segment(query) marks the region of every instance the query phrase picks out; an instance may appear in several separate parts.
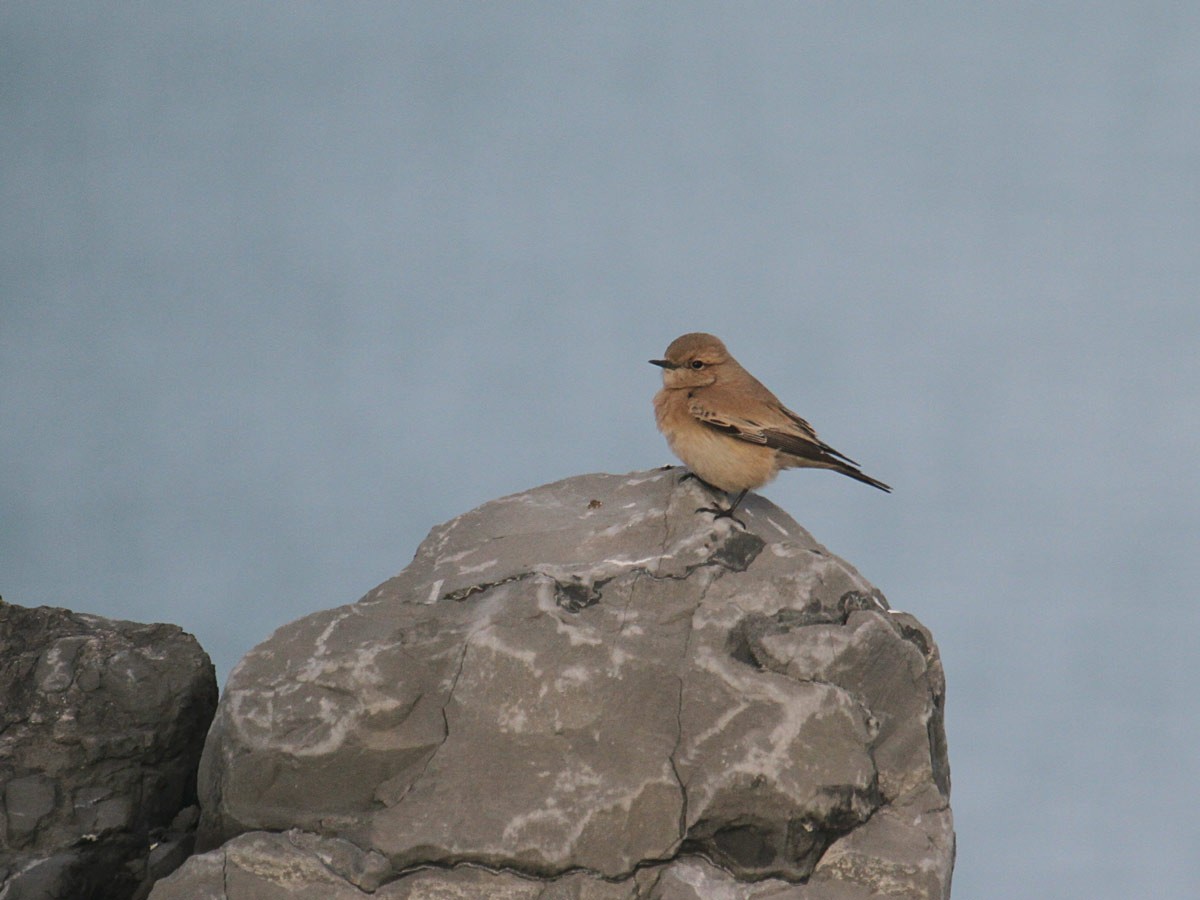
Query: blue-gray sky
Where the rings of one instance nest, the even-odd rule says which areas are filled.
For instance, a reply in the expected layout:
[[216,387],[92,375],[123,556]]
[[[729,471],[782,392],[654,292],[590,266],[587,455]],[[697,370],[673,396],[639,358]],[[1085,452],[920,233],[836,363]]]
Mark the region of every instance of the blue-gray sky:
[[897,488],[891,497],[826,472],[788,473],[763,491],[935,632],[946,663],[958,857],[956,896],[976,898],[1200,895],[1198,655],[1200,559],[1200,11],[1184,4],[242,4],[60,4],[6,0],[0,17],[0,594],[21,605],[53,604],[119,618],[174,622],[197,635],[225,677],[233,663],[277,626],[317,609],[351,601],[405,566],[429,527],[495,497],[581,472],[645,469],[671,460],[649,411],[660,373],[645,363],[682,331],[710,330],[832,443]]

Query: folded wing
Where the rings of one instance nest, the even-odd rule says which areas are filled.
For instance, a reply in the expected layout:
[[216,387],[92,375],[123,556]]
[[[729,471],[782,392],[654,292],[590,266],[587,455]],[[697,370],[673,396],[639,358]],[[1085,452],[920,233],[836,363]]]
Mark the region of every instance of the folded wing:
[[720,413],[693,397],[688,405],[691,415],[707,426],[735,438],[777,450],[795,459],[792,465],[829,468],[890,493],[890,486],[860,472],[858,463],[820,440],[811,424],[787,408],[780,406],[770,410],[782,415],[771,415],[769,424],[751,418]]

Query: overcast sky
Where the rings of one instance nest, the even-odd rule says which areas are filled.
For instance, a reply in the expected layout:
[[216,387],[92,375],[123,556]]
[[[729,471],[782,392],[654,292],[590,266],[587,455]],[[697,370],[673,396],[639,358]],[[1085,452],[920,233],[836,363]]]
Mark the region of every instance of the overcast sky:
[[492,498],[579,473],[645,469],[671,461],[649,409],[660,372],[647,364],[680,332],[709,330],[829,441],[897,490],[889,496],[827,472],[789,472],[763,491],[933,631],[944,655],[958,855],[956,897],[1122,898],[1200,896],[1198,636],[1200,620],[1200,7],[1184,4],[246,4],[66,4],[5,0],[0,10],[0,586],[6,601],[178,624],[197,635],[224,677],[244,652],[290,619],[357,598],[404,567],[430,527]]

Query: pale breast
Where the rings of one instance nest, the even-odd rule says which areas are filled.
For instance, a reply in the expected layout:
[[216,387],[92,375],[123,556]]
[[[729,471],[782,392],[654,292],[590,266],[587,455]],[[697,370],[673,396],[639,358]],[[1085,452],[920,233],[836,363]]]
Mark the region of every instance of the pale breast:
[[714,486],[728,492],[760,487],[777,474],[776,451],[726,435],[700,422],[689,413],[686,391],[670,391],[663,389],[657,394],[654,401],[657,424],[674,453],[700,478]]

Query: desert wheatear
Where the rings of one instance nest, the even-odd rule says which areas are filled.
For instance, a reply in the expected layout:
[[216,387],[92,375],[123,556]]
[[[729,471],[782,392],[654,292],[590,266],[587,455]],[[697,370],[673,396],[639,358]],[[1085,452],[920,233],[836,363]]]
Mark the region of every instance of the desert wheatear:
[[665,358],[649,362],[663,368],[663,386],[654,399],[656,422],[671,448],[697,478],[726,493],[740,492],[727,509],[704,508],[720,517],[730,517],[748,491],[766,484],[783,469],[801,467],[828,468],[890,493],[891,487],[861,472],[857,463],[821,441],[810,424],[785,406],[730,355],[722,341],[707,333],[688,333],[674,340],[666,350]]

